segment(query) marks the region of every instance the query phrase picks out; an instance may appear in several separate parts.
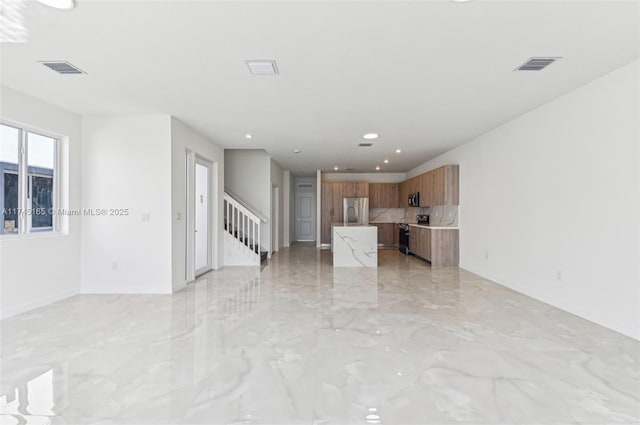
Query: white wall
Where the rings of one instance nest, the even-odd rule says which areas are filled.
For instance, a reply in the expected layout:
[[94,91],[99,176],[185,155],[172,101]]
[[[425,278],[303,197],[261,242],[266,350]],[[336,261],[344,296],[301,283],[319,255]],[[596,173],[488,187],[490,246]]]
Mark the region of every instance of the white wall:
[[399,183],[406,180],[406,173],[326,173],[326,172],[322,174],[322,181],[335,182],[358,182],[381,183]]
[[[271,214],[271,157],[263,150],[239,150],[227,149],[224,153],[224,185],[248,203],[265,217],[269,218]],[[270,248],[270,221],[261,224],[261,244],[264,250]]]
[[[80,293],[80,216],[68,217],[62,228],[62,234],[52,235],[32,235],[16,238],[0,237],[0,317],[5,318]],[[61,207],[76,209],[80,207],[80,146],[81,124],[80,117],[57,107],[25,95],[3,86],[0,90],[0,108],[1,118],[63,136],[62,155],[67,166],[65,170],[61,168],[61,181],[66,182],[67,192],[62,194]]]
[[212,163],[210,187],[211,191],[209,195],[213,201],[211,210],[212,236],[212,254],[211,263],[214,269],[222,268],[224,256],[223,218],[224,176],[224,150],[205,137],[196,132],[177,119],[171,118],[171,194],[172,215],[171,222],[172,230],[171,234],[172,264],[172,276],[173,292],[185,286],[185,251],[186,229],[185,225],[186,215],[186,151],[189,150]]
[[84,208],[129,208],[129,216],[82,217],[82,230],[81,280],[83,293],[170,293],[172,289],[172,230],[171,226],[172,206],[170,191],[172,186],[171,165],[171,118],[166,115],[156,116],[85,116],[82,120],[82,204]]
[[[407,178],[448,163],[460,163],[460,212],[461,266],[538,299],[633,337],[640,338],[640,198],[639,63],[636,61],[548,103],[408,172]],[[557,271],[562,273],[562,281],[556,279]]]
[[[278,251],[283,246],[284,232],[284,202],[283,197],[284,177],[283,170],[277,162],[271,159],[270,165],[271,177],[271,187],[279,187],[278,213],[278,217],[271,217],[271,220],[277,220],[278,224],[278,247],[274,250]],[[271,239],[275,238],[272,234]]]

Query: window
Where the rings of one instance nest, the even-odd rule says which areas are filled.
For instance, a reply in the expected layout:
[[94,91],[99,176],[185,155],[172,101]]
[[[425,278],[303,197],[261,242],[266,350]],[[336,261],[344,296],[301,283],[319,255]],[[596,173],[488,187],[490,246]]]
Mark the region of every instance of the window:
[[2,221],[0,225],[0,234],[19,234],[52,231],[57,229],[55,209],[57,204],[56,175],[56,168],[58,153],[58,139],[40,133],[10,125],[0,124],[0,210],[2,214]]

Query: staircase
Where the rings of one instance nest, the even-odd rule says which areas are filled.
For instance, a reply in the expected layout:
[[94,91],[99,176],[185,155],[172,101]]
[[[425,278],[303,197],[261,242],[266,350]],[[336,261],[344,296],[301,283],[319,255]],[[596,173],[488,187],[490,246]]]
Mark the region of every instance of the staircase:
[[261,243],[260,245],[261,223],[267,222],[266,218],[260,217],[249,209],[244,203],[225,190],[224,199],[224,241],[225,265],[259,265],[266,261],[268,256],[268,251],[261,249]]

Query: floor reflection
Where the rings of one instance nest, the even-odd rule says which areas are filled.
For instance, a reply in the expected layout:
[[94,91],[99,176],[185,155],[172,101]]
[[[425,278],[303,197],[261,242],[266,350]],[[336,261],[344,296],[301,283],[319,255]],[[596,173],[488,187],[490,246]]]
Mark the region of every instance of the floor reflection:
[[640,343],[458,269],[431,269],[426,262],[389,250],[379,251],[379,268],[332,268],[330,252],[302,245],[274,254],[266,267],[230,267],[206,274],[184,290],[171,295],[80,295],[1,322],[0,423],[218,424],[239,423],[300,424],[390,423],[399,424],[470,422],[494,423],[535,422],[637,422],[640,418]]

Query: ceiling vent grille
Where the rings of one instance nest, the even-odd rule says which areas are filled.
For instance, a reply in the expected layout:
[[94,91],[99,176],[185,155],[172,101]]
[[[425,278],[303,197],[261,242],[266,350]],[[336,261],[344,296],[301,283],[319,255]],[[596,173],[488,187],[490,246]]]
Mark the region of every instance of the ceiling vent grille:
[[373,143],[367,142],[366,142],[359,143],[359,146],[362,147],[369,147],[373,146]]
[[516,70],[521,71],[539,71],[545,68],[559,59],[562,59],[559,57],[533,57],[528,59],[525,63],[519,66]]
[[85,74],[87,73],[73,65],[68,62],[64,61],[41,61],[40,63],[54,71],[60,74],[66,75],[69,74]]
[[275,60],[248,60],[244,62],[247,64],[247,65],[251,74],[256,75],[275,75],[279,74],[279,73]]

